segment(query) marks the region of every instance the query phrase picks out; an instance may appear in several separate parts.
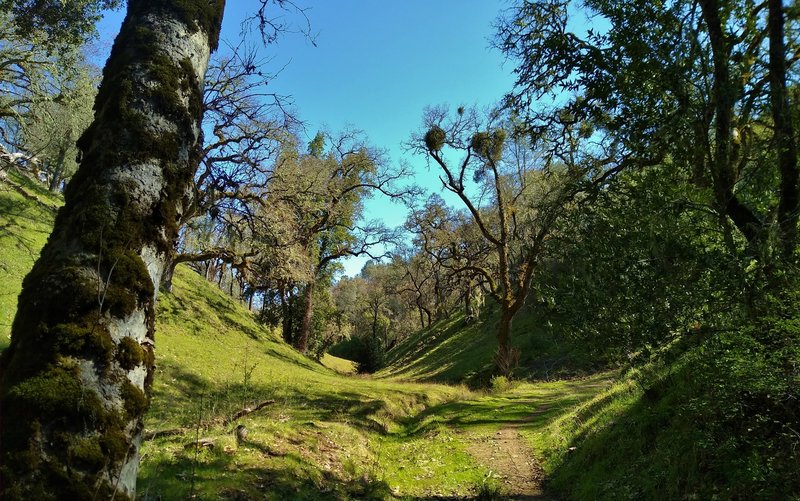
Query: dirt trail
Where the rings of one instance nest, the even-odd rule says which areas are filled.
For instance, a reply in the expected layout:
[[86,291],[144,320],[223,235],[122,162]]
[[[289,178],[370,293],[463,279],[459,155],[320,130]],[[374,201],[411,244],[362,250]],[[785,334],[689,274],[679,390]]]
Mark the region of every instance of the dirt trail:
[[473,440],[468,449],[471,454],[483,465],[493,472],[494,476],[500,481],[503,495],[512,500],[543,500],[547,499],[542,492],[541,485],[543,478],[543,472],[537,460],[532,454],[530,448],[523,440],[515,426],[507,425],[492,435],[479,437]]

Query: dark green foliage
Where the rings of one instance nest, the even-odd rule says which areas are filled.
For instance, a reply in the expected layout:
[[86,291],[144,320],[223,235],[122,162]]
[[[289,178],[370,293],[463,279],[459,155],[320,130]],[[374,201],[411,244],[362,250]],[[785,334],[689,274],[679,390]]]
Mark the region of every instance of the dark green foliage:
[[58,0],[1,0],[0,5],[0,11],[11,12],[14,16],[14,21],[21,35],[28,36],[40,31],[48,34],[46,41],[56,46],[64,44],[69,45],[78,45],[93,37],[96,32],[95,24],[101,18],[103,10],[114,9],[124,2],[120,0],[72,0],[67,2]]
[[[555,468],[551,484],[573,499],[623,498],[718,499],[792,499],[800,493],[800,481],[796,474],[800,465],[800,437],[794,431],[800,415],[797,397],[800,385],[793,367],[797,367],[798,355],[796,348],[785,349],[787,341],[795,346],[798,338],[797,315],[786,312],[749,326],[708,337],[698,344],[693,340],[675,344],[651,359],[651,363],[632,373],[642,395],[597,433],[577,437],[575,452],[564,456],[563,463]],[[575,418],[585,422],[601,415],[612,402],[600,402]]]
[[718,219],[700,208],[705,192],[692,187],[682,172],[670,167],[660,167],[641,172],[631,172],[615,179],[607,192],[599,194],[591,205],[573,213],[563,226],[565,236],[556,252],[560,257],[542,270],[538,284],[541,301],[536,308],[565,336],[578,338],[593,348],[596,355],[620,360],[655,349],[675,335],[716,328],[722,319],[717,316],[722,310],[741,316],[742,311],[731,311],[732,303],[743,300],[744,277],[736,270],[737,256],[731,254],[716,227]]
[[338,357],[353,361],[357,363],[358,372],[369,374],[376,372],[385,367],[387,358],[387,349],[384,342],[380,339],[367,336],[368,337],[353,337],[335,345],[331,349],[329,353]]

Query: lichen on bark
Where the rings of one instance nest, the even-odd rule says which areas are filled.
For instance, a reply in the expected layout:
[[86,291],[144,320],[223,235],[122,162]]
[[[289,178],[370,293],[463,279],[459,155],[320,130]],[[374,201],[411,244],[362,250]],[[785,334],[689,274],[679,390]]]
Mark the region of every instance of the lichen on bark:
[[181,213],[189,202],[190,184],[199,159],[202,82],[211,48],[216,45],[224,1],[196,2],[185,0],[130,0],[126,18],[109,58],[95,105],[95,121],[78,142],[83,156],[79,170],[65,192],[65,204],[57,216],[54,229],[33,270],[24,281],[9,348],[0,356],[0,499],[132,499],[135,495],[135,481],[143,415],[147,408],[154,364],[155,301],[161,274],[173,248]]

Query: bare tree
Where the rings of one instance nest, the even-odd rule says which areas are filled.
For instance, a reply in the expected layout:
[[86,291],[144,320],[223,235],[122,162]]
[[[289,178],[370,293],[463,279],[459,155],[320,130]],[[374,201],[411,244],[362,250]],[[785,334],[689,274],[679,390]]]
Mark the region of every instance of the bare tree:
[[[554,172],[549,157],[539,156],[528,140],[528,130],[517,130],[514,121],[494,112],[483,116],[476,111],[460,108],[452,117],[445,108],[430,108],[425,115],[425,133],[415,138],[413,143],[417,151],[425,153],[439,169],[442,186],[457,196],[465,207],[468,221],[452,223],[450,242],[439,248],[445,252],[438,259],[455,275],[479,278],[500,307],[500,321],[497,334],[498,348],[495,359],[496,368],[501,374],[510,375],[518,362],[520,352],[511,345],[512,319],[524,304],[539,263],[546,251],[548,238],[555,222],[578,192],[564,182],[574,177],[565,171],[561,176],[545,175],[545,171]],[[455,162],[447,155],[460,152],[462,156]]]
[[[244,232],[252,234],[255,223],[253,208],[262,203],[261,198],[271,180],[277,153],[287,134],[299,125],[291,109],[289,97],[267,92],[267,82],[274,76],[265,69],[270,61],[259,59],[257,50],[242,43],[238,46],[229,48],[226,54],[212,57],[206,76],[207,82],[204,91],[204,129],[213,131],[205,142],[200,166],[194,180],[194,194],[191,205],[182,217],[185,224],[198,217],[215,223],[216,230],[207,236],[211,239],[203,242],[191,224],[182,235],[178,243],[178,252],[164,275],[162,287],[169,291],[175,265],[186,262],[199,262],[217,259],[229,265],[237,263],[242,265],[255,254],[251,246],[235,244],[244,242]],[[242,236],[233,242],[222,237],[232,228]]]

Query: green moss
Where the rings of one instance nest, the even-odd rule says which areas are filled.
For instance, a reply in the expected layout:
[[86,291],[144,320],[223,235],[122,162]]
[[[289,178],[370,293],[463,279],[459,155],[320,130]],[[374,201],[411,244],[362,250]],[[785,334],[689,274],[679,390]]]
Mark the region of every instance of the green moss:
[[213,0],[205,2],[199,2],[192,0],[170,0],[169,5],[178,18],[194,31],[201,30],[209,35],[209,43],[212,50],[215,50],[218,44],[219,34],[225,2],[224,0]]
[[150,302],[153,295],[153,285],[148,271],[142,259],[134,252],[128,248],[118,248],[107,249],[107,257],[104,261],[109,268],[106,287],[102,295],[104,311],[109,311],[113,316],[122,317],[129,315],[141,305]]
[[120,342],[117,349],[116,358],[122,368],[129,371],[142,364],[144,360],[144,351],[138,342],[129,337],[124,337]]
[[100,440],[100,445],[104,453],[114,462],[118,462],[124,460],[127,455],[129,447],[128,437],[119,429],[112,429],[105,433]]
[[121,389],[121,396],[123,400],[123,403],[128,419],[133,419],[143,414],[146,410],[149,404],[148,399],[144,392],[128,381],[126,380],[122,382]]
[[[164,180],[164,190],[161,203],[151,216],[137,215],[126,209],[132,204],[128,196],[136,187],[122,183],[109,194],[112,205],[121,209],[115,221],[108,221],[107,197],[98,192],[96,209],[84,211],[84,218],[91,222],[85,227],[103,229],[89,235],[88,245],[100,243],[97,232],[102,230],[109,247],[122,247],[137,248],[141,241],[155,242],[159,250],[165,253],[172,252],[172,242],[178,230],[178,216],[175,210],[176,203],[185,193],[198,159],[196,151],[188,158],[180,156],[182,146],[195,143],[194,131],[202,116],[202,94],[191,61],[187,58],[175,63],[172,58],[155,50],[153,44],[156,34],[145,28],[124,28],[120,37],[126,46],[135,48],[119,54],[113,52],[105,71],[105,78],[98,95],[96,108],[114,119],[103,124],[103,130],[88,129],[79,142],[85,156],[78,179],[92,185],[99,176],[93,170],[102,169],[109,165],[132,164],[153,159],[161,163]],[[177,132],[152,131],[141,112],[141,100],[152,106],[152,111],[175,124]],[[112,151],[102,148],[103,136],[126,138]],[[136,79],[134,75],[146,60],[145,68],[150,85],[135,85]],[[66,196],[68,204],[72,193],[68,191]],[[84,187],[79,190],[82,196],[87,192]],[[183,101],[188,95],[188,106]],[[73,181],[72,186],[83,184]]]
[[[148,369],[149,376],[151,373],[150,369],[153,368],[155,361],[155,354],[154,350],[151,345],[150,346],[142,348],[143,362]],[[147,383],[144,388],[149,389],[149,385]]]
[[[109,373],[114,356],[124,370],[144,363],[148,369],[144,388],[152,386],[153,349],[125,339],[116,348],[105,325],[105,316],[124,317],[138,309],[144,309],[149,335],[154,331],[154,289],[149,273],[138,252],[144,245],[154,245],[159,252],[170,254],[179,227],[176,207],[190,185],[199,154],[195,134],[202,115],[202,93],[190,59],[175,62],[154,43],[158,34],[136,24],[144,9],[163,9],[193,29],[208,32],[212,45],[216,45],[224,2],[220,0],[132,2],[123,28],[112,51],[96,101],[96,121],[79,140],[83,161],[65,194],[65,204],[56,217],[56,229],[37,264],[25,280],[12,330],[14,339],[0,360],[0,385],[3,455],[3,480],[36,476],[49,488],[64,485],[63,498],[104,497],[103,486],[95,493],[69,491],[71,484],[76,484],[68,465],[97,465],[101,458],[120,462],[129,449],[124,426],[131,420],[139,420],[149,404],[148,395],[122,377],[120,382]],[[140,188],[134,181],[121,181],[109,187],[109,169],[122,169],[152,161],[161,166],[164,183],[159,204],[146,214],[131,195]],[[120,387],[124,410],[108,410],[98,394],[83,387],[77,363],[66,363],[64,355],[93,361],[100,376]],[[142,109],[166,119],[175,125],[175,132],[154,131]],[[54,436],[71,437],[85,426],[101,430],[97,438],[66,439],[56,447]],[[49,449],[47,464],[37,464],[41,448]],[[19,497],[24,499],[32,487],[24,487]],[[186,157],[186,146],[195,147]]]
[[48,308],[43,308],[38,320],[47,323],[62,322],[66,319],[75,320],[83,316],[89,312],[97,310],[98,281],[83,268],[74,263],[56,259],[36,266],[24,281],[22,294],[26,294],[33,287],[32,295],[36,298],[34,304],[44,302],[48,304]]
[[80,408],[84,393],[80,379],[77,367],[56,367],[48,368],[36,376],[27,379],[14,386],[8,394],[11,399],[40,410],[42,414],[49,415],[64,413],[68,415],[74,415],[76,410]]
[[90,356],[95,363],[96,367],[107,367],[111,359],[115,346],[108,330],[105,326],[100,324],[97,315],[89,315],[85,317],[81,323],[70,323],[58,324],[48,330],[53,339],[55,351],[63,355]]
[[91,468],[100,468],[105,463],[106,459],[104,452],[101,447],[99,438],[97,436],[81,437],[72,436],[67,450],[70,461],[78,464],[82,466],[87,466]]

